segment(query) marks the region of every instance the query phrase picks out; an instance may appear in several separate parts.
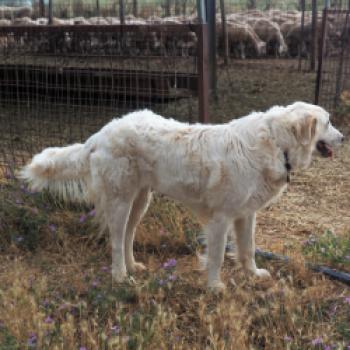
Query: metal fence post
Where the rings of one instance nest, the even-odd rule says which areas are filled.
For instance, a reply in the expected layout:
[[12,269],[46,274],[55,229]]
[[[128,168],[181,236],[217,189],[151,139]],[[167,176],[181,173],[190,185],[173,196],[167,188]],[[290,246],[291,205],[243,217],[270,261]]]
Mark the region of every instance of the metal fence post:
[[97,16],[100,16],[100,0],[96,0],[96,10]]
[[217,82],[216,75],[217,71],[216,48],[216,0],[206,0],[207,17],[208,29],[208,33],[209,67],[209,83],[211,92],[214,97],[217,97]]
[[224,0],[220,0],[221,17],[222,25],[222,32],[224,52],[223,51],[224,59],[224,64],[227,65],[228,65],[229,55],[228,36],[227,28],[226,13],[225,8],[225,4]]
[[120,24],[125,24],[125,5],[124,0],[119,0],[119,10]]
[[325,2],[325,6],[323,10],[322,23],[321,40],[319,49],[317,74],[315,92],[315,104],[319,104],[320,90],[321,89],[322,75],[323,61],[324,51],[326,36],[327,21],[328,15],[328,1],[326,0]]
[[300,38],[298,52],[298,71],[301,71],[302,55],[302,51],[304,48],[305,43],[304,40],[305,21],[305,0],[301,0],[301,10],[302,12],[301,23]]
[[198,72],[199,76],[198,87],[198,102],[199,106],[198,110],[199,114],[198,118],[200,123],[205,123],[209,122],[208,112],[209,110],[209,93],[208,70],[208,30],[206,13],[205,8],[205,0],[197,0],[197,8],[198,18],[200,23],[199,32],[197,32],[198,38]]
[[312,32],[311,47],[311,51],[310,70],[314,72],[316,65],[317,45],[317,0],[312,0]]
[[39,17],[45,17],[45,5],[44,0],[39,0]]
[[198,36],[198,52],[199,56],[198,67],[199,72],[198,93],[199,115],[199,122],[204,123],[208,123],[209,121],[208,110],[209,112],[209,92],[208,69],[208,26],[205,22],[200,25]]
[[138,0],[133,0],[133,15],[136,17],[138,17]]
[[48,23],[50,26],[53,22],[53,0],[49,0],[48,9]]

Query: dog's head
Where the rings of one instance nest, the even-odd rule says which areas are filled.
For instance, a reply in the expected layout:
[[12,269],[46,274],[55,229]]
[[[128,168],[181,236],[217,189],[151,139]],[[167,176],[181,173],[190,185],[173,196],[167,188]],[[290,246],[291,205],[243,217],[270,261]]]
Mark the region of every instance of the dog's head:
[[285,108],[282,119],[285,121],[284,125],[287,129],[290,137],[286,137],[285,148],[289,151],[289,155],[296,167],[301,168],[305,168],[309,166],[312,154],[316,152],[324,157],[331,157],[333,154],[333,147],[343,142],[344,136],[331,123],[329,117],[329,113],[319,106],[302,102],[297,102]]

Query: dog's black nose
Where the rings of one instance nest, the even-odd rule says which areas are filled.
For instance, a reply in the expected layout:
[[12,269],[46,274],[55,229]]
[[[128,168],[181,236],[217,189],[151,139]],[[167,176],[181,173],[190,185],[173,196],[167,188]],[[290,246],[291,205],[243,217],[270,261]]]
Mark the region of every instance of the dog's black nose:
[[345,138],[343,135],[341,138],[341,142],[344,142]]

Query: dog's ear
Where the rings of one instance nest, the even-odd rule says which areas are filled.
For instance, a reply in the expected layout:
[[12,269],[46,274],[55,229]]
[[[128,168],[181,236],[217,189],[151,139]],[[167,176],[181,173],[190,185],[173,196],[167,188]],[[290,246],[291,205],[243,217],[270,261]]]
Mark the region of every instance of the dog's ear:
[[307,145],[311,143],[314,138],[316,134],[317,120],[317,118],[309,114],[302,117],[303,118],[298,118],[295,123],[293,123],[292,127],[292,131],[296,139],[303,145]]

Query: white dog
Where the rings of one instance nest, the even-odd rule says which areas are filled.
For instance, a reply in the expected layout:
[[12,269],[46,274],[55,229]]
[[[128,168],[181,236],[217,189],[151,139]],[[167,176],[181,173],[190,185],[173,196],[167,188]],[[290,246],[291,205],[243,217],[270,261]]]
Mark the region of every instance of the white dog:
[[64,196],[93,203],[102,221],[109,229],[112,247],[112,273],[114,280],[119,282],[125,279],[128,273],[145,267],[135,261],[133,254],[133,243],[135,230],[150,202],[152,189],[182,202],[206,220],[205,233],[208,238],[208,286],[212,288],[224,288],[220,275],[227,235],[230,230],[235,231],[239,259],[244,269],[258,276],[269,276],[269,271],[256,268],[254,253],[255,249],[254,236],[256,211],[265,206],[283,191],[289,179],[290,170],[305,168],[310,164],[312,153],[316,149],[325,157],[332,156],[332,146],[343,141],[343,135],[330,124],[328,113],[320,107],[302,102],[297,102],[286,107],[274,107],[266,112],[253,113],[246,117],[221,125],[191,125],[163,118],[147,110],[131,113],[120,119],[113,120],[82,144],[76,144],[61,148],[48,148],[33,158],[32,162],[22,170],[21,177],[31,183],[32,188],[39,190],[46,188]]

